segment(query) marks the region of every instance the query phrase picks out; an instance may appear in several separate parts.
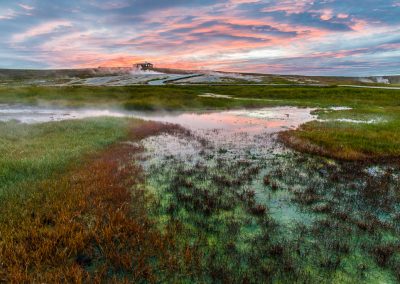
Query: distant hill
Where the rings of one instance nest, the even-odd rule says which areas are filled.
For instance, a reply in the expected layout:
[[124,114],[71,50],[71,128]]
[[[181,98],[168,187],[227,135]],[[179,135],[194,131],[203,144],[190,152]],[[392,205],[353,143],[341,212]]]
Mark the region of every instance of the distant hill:
[[44,70],[35,70],[13,69],[0,69],[0,80],[17,80],[38,79],[61,78],[71,78],[73,77],[84,78],[96,76],[115,75],[127,73],[132,69],[123,67],[119,68],[105,68],[102,67],[98,68],[74,69],[66,69]]
[[[149,72],[145,71],[133,72],[134,68],[124,67],[113,67],[111,68],[99,67],[97,68],[75,69],[41,70],[0,69],[0,85],[61,85],[65,84],[72,85],[83,85],[96,83],[102,85],[101,81],[111,85],[147,84],[151,80],[155,80],[163,74],[174,78],[179,75],[201,74],[197,77],[183,80],[177,79],[172,80],[170,83],[175,84],[188,84],[229,83],[233,84],[246,83],[275,84],[304,85],[375,85],[400,85],[400,75],[394,76],[349,77],[319,76],[286,75],[232,72],[197,70],[188,70],[164,68],[155,68]],[[105,78],[101,80],[95,79],[101,77]],[[139,77],[134,80],[130,77]]]

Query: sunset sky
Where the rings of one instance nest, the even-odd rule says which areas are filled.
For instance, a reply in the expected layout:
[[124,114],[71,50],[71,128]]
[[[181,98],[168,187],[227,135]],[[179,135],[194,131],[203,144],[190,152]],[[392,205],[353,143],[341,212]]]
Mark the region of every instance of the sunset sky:
[[138,61],[147,60],[161,67],[290,74],[327,75],[371,75],[400,74],[400,0],[323,0],[319,1],[303,0],[148,0],[66,0],[8,1],[0,0],[0,68],[67,68],[109,66],[128,66]]

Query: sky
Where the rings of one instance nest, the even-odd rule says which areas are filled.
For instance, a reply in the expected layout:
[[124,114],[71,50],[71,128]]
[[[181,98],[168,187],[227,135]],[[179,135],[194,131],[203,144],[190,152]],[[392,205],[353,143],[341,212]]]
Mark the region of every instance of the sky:
[[285,74],[358,76],[400,74],[400,0],[279,0],[87,0],[0,0],[0,68],[41,69],[128,66],[141,61],[149,61],[160,67]]

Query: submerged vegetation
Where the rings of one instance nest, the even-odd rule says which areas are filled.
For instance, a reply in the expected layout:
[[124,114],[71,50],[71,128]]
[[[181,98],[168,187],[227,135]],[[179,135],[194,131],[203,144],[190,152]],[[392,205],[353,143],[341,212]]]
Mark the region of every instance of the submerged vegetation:
[[[240,153],[221,150],[210,145],[197,146],[197,150],[184,156],[162,155],[163,149],[173,142],[173,138],[162,136],[147,142],[161,151],[154,151],[148,165],[148,190],[155,193],[158,203],[156,216],[161,220],[173,220],[181,223],[184,233],[180,238],[194,244],[204,254],[199,262],[200,268],[196,280],[200,282],[242,283],[266,283],[394,283],[400,279],[398,258],[400,254],[399,223],[399,166],[388,166],[375,175],[373,167],[368,173],[363,166],[352,163],[338,163],[332,160],[292,153],[284,153],[276,155],[260,155],[261,146],[237,158]],[[193,141],[189,136],[181,141]]]

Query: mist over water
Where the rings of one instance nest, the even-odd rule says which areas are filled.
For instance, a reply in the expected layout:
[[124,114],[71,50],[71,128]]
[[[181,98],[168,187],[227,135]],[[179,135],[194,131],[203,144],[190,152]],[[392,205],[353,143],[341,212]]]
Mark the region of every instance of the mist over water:
[[216,111],[210,112],[167,112],[155,111],[151,112],[133,111],[129,111],[120,109],[70,108],[60,108],[29,106],[0,105],[0,121],[6,121],[15,120],[25,124],[41,123],[74,119],[79,119],[99,117],[128,117],[177,124],[182,126],[191,130],[199,130],[204,129],[209,130],[218,129],[222,129],[229,132],[246,132],[256,134],[262,132],[278,132],[290,128],[295,128],[304,123],[316,119],[311,113],[312,109],[306,108],[284,107],[275,107],[247,110]]

